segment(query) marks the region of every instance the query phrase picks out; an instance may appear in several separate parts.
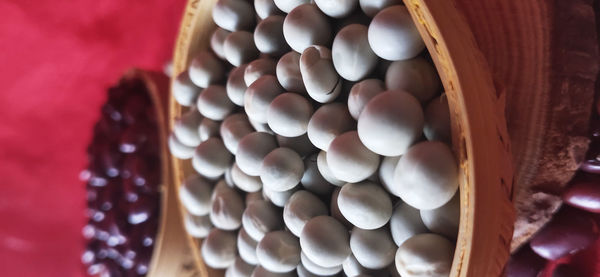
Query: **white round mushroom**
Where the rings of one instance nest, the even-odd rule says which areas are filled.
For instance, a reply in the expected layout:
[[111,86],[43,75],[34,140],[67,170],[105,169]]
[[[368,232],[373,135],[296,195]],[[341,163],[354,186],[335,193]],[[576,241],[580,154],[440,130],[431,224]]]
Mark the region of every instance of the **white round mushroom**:
[[350,81],[358,81],[369,75],[376,67],[379,59],[370,47],[367,36],[368,30],[366,26],[358,24],[352,24],[342,28],[336,35],[332,47],[332,58],[335,69],[339,74],[343,78]]
[[297,153],[290,149],[281,147],[273,150],[267,155],[264,157],[260,172],[260,178],[265,188],[269,190],[281,192],[289,190],[295,187],[301,180],[304,170],[303,160]]
[[240,228],[237,237],[237,244],[239,256],[246,262],[249,264],[256,265],[258,264],[258,260],[256,256],[256,249],[258,242],[250,237],[244,229],[245,228]]
[[444,236],[452,240],[456,239],[458,235],[460,219],[460,197],[459,192],[457,192],[449,202],[438,208],[430,210],[420,210],[420,216],[424,224],[430,231]]
[[296,269],[296,273],[298,277],[320,277],[320,275],[315,274],[309,271],[300,263]]
[[205,141],[212,137],[218,137],[219,135],[219,130],[221,123],[208,118],[204,118],[200,123],[200,124],[197,129],[197,133],[199,136],[201,142]]
[[280,210],[272,204],[266,201],[257,200],[247,205],[242,217],[242,225],[247,234],[254,240],[259,241],[269,232],[282,229],[284,225],[282,219],[282,214]]
[[206,238],[202,241],[201,250],[201,255],[205,263],[212,268],[221,269],[227,268],[235,262],[236,254],[236,237],[234,232],[221,230],[216,228],[213,228]]
[[336,18],[340,18],[345,17],[349,15],[354,11],[357,6],[359,0],[314,0],[315,3],[323,13],[331,17]]
[[[283,26],[283,34],[286,41],[294,51],[301,53],[308,47],[312,45],[329,45],[332,38],[332,32],[327,18],[315,5],[309,4],[303,4],[293,8],[285,18]],[[278,2],[293,2],[289,0],[276,0],[275,2],[278,7],[284,11],[281,7]]]
[[330,267],[324,267],[317,264],[309,259],[303,251],[301,254],[301,265],[309,272],[318,276],[331,276],[336,274],[342,271],[342,265],[338,265]]
[[357,127],[358,134],[362,143],[370,150],[378,154],[386,156],[396,156],[404,154],[410,146],[416,142],[421,137],[424,124],[424,117],[422,109],[417,99],[413,96],[403,91],[387,91],[372,98],[365,107],[359,117]]
[[350,91],[348,99],[348,110],[352,117],[357,121],[360,115],[360,114],[369,101],[377,95],[385,91],[385,84],[381,80],[377,79],[367,79],[357,83],[353,85]]
[[210,219],[214,226],[223,230],[233,230],[237,229],[241,226],[242,216],[244,209],[244,201],[239,193],[235,190],[224,185],[221,189],[215,189],[211,197],[211,204]]
[[198,127],[203,119],[201,114],[194,110],[190,110],[182,115],[175,122],[173,126],[173,132],[180,142],[187,146],[194,147],[198,146],[200,144],[201,140],[198,133]]
[[454,156],[450,148],[445,144],[441,142],[435,142],[426,141],[417,144],[411,147],[406,154],[403,155],[396,168],[393,181],[394,184],[392,193],[400,197],[403,201],[416,208],[422,210],[434,209],[440,207],[449,201],[458,189],[458,167]]
[[346,228],[350,230],[354,227],[353,224],[348,221],[342,214],[339,208],[338,202],[339,194],[341,190],[341,187],[336,187],[332,193],[330,201],[330,213],[332,217],[333,217],[343,224]]
[[396,245],[399,246],[405,241],[409,238],[415,235],[428,232],[427,228],[424,224],[422,220],[418,210],[405,203],[399,203],[395,208],[391,219],[390,220],[390,228],[393,239]]
[[322,151],[318,154],[317,159],[317,167],[320,173],[326,181],[334,185],[339,187],[343,186],[346,182],[340,180],[335,177],[332,172],[328,164],[326,156],[327,155],[325,151]]
[[239,106],[244,106],[244,95],[247,89],[244,78],[245,70],[247,64],[243,64],[231,70],[228,77],[226,85],[226,89],[227,95],[231,101],[235,104]]
[[276,68],[276,63],[273,59],[267,58],[260,58],[249,63],[246,67],[244,73],[244,81],[247,87],[253,83],[259,78],[265,75],[274,75]]
[[343,216],[351,223],[357,227],[367,230],[377,229],[385,225],[390,219],[392,215],[393,209],[391,200],[389,196],[380,185],[367,181],[359,183],[348,183],[341,188],[337,201],[339,209]]
[[331,55],[331,50],[323,46],[313,45],[308,47],[302,52],[299,65],[303,81],[306,89],[310,97],[316,101],[322,103],[327,103],[332,101],[340,94],[342,85],[342,80],[334,68]]
[[225,69],[223,63],[216,57],[211,53],[207,51],[201,51],[191,62],[188,71],[189,77],[192,82],[197,86],[202,88],[206,88],[210,85],[219,82],[225,78]]
[[184,208],[192,215],[201,216],[207,215],[210,212],[211,204],[212,185],[208,183],[205,179],[198,175],[191,175],[183,182],[179,188],[179,199]]
[[365,147],[361,141],[356,131],[351,131],[340,135],[333,140],[330,145],[326,155],[327,163],[334,177],[342,181],[353,183],[359,182],[368,178],[376,172],[379,166],[380,157]]
[[360,7],[365,14],[370,17],[373,17],[381,10],[390,6],[402,4],[402,0],[359,0],[359,3]]
[[269,106],[275,97],[284,92],[282,87],[279,84],[276,77],[272,75],[264,75],[258,79],[248,87],[244,96],[244,107],[247,114],[250,119],[259,123],[267,123],[267,111]]
[[263,160],[267,154],[277,147],[276,139],[271,134],[260,132],[253,132],[243,137],[239,142],[235,157],[235,161],[238,167],[245,173],[251,176],[259,176]]
[[225,40],[223,48],[226,60],[234,66],[239,66],[245,63],[247,63],[255,59],[259,54],[259,52],[255,45],[252,33],[245,31],[237,31],[228,35]]
[[292,149],[302,157],[305,157],[317,151],[317,149],[310,141],[306,133],[302,135],[295,137],[287,137],[279,135],[275,136],[280,147],[284,147]]
[[257,26],[254,32],[254,39],[257,49],[262,53],[277,56],[279,56],[284,54],[291,49],[290,48],[287,43],[283,35],[283,28],[284,16],[274,15],[266,18],[261,21]]
[[263,195],[262,191],[258,190],[260,191],[246,193],[245,201],[247,205],[253,202],[254,201],[261,200],[265,200],[263,196]]
[[413,95],[422,103],[426,103],[438,94],[441,89],[441,82],[436,70],[431,63],[429,63],[424,57],[418,57],[411,59],[392,62],[388,68],[386,73],[385,80],[386,86],[388,90],[403,90]]
[[372,230],[366,230],[359,228],[354,228],[352,231],[350,241],[350,245],[353,254],[359,263],[363,266],[370,269],[383,269],[393,262],[396,252],[397,247],[394,243],[390,234],[389,229],[385,228],[381,228]]
[[203,90],[191,82],[188,70],[182,72],[175,78],[173,82],[171,91],[173,96],[177,103],[183,106],[189,107],[195,104],[197,96]]
[[290,190],[279,192],[270,190],[264,187],[263,188],[262,192],[265,199],[266,199],[276,206],[279,207],[283,208],[286,203],[291,196],[298,189],[297,185],[296,187]]
[[202,175],[208,178],[215,178],[223,175],[231,163],[232,156],[225,147],[221,139],[212,137],[203,142],[197,147],[192,160],[193,168]]
[[286,204],[283,211],[283,219],[286,226],[292,234],[299,237],[303,228],[308,221],[314,217],[322,215],[328,215],[328,210],[326,206],[319,198],[307,191],[299,190],[292,195]]
[[266,234],[260,241],[257,246],[257,257],[261,266],[270,271],[279,273],[290,272],[294,270],[300,262],[300,246],[297,237],[286,231],[273,231]]
[[307,135],[311,142],[318,148],[322,150],[327,151],[331,142],[339,135],[354,128],[355,128],[355,122],[352,118],[346,106],[341,103],[325,104],[315,111],[310,120],[307,129]]
[[369,26],[368,33],[368,41],[373,51],[381,58],[394,61],[399,60],[404,60],[412,58],[418,55],[425,47],[424,43],[406,7],[398,5],[383,9],[375,16]]
[[224,48],[223,49],[224,42],[226,38],[230,33],[230,32],[222,28],[216,28],[216,29],[211,36],[210,41],[210,46],[212,50],[219,58],[224,59],[225,59]]
[[255,266],[250,264],[246,262],[241,258],[237,257],[233,265],[230,266],[227,270],[225,274],[225,276],[230,277],[249,277],[251,276],[253,271],[254,271]]
[[254,9],[248,1],[232,0],[218,0],[216,4],[213,6],[212,15],[213,20],[218,26],[231,32],[241,30],[250,30],[253,26],[255,22]]
[[389,192],[393,191],[393,188],[390,187],[393,186],[393,180],[395,169],[401,157],[400,155],[395,157],[384,157],[380,165],[378,175],[380,181],[383,187]]
[[254,5],[256,13],[260,19],[264,19],[270,16],[283,14],[281,10],[275,5],[274,0],[254,0]]
[[227,149],[234,155],[237,151],[238,145],[240,140],[246,135],[255,132],[247,117],[245,113],[237,113],[228,116],[222,123],[219,130],[220,135]]
[[178,138],[173,134],[170,134],[168,140],[168,144],[170,153],[177,158],[185,160],[193,157],[195,151],[195,147],[193,147],[187,146],[180,142]]
[[262,187],[262,183],[259,177],[254,176],[250,176],[246,174],[240,170],[236,163],[234,163],[231,169],[231,174],[232,180],[237,187],[242,190],[246,192],[259,192]]
[[431,100],[427,105],[425,109],[425,121],[423,133],[428,140],[433,141],[435,140],[450,143],[451,139],[450,110],[449,109],[448,100],[446,94],[442,94],[442,95]]
[[211,85],[204,89],[202,93],[198,96],[197,103],[197,107],[202,115],[213,120],[219,121],[222,120],[229,114],[233,111],[235,107],[228,97],[224,86],[218,85]]
[[317,216],[308,221],[301,232],[300,239],[300,243],[302,250],[309,260],[322,267],[333,267],[341,265],[343,262],[351,253],[349,242],[349,234],[345,227],[338,221],[332,217],[328,216]]
[[252,277],[295,277],[295,272],[277,273],[269,271],[261,266],[259,265],[257,266],[256,266],[251,276]]
[[385,276],[386,272],[383,270],[368,269],[361,265],[352,254],[344,261],[343,265],[343,270],[345,275],[349,277],[362,276]]
[[412,237],[403,243],[398,249],[395,258],[395,262],[397,269],[401,276],[406,277],[417,277],[421,276],[444,277],[450,275],[455,247],[454,244],[447,239],[439,235],[427,233],[417,235]]
[[313,0],[274,0],[275,5],[282,11],[286,13],[290,13],[293,9],[301,5],[306,4],[313,2]]
[[249,117],[249,121],[255,131],[260,132],[264,132],[273,135],[275,135],[273,131],[269,128],[268,124],[264,123],[260,123],[250,118]]
[[304,97],[295,93],[283,93],[274,98],[267,111],[267,122],[270,128],[277,134],[287,137],[296,137],[305,134],[307,130],[309,121],[313,113],[313,109],[311,103]]
[[205,238],[209,233],[213,226],[210,220],[209,216],[205,215],[203,216],[199,216],[193,215],[189,213],[185,213],[184,218],[184,227],[187,233],[191,236],[197,238]]
[[323,177],[319,171],[317,163],[318,155],[317,153],[307,156],[304,160],[304,166],[305,170],[302,177],[301,182],[302,186],[307,190],[321,197],[328,197],[332,192],[335,187],[331,184]]
[[307,92],[303,82],[299,64],[301,55],[297,52],[291,51],[281,57],[278,62],[276,66],[276,75],[278,80],[282,87],[286,90],[292,92],[303,93]]

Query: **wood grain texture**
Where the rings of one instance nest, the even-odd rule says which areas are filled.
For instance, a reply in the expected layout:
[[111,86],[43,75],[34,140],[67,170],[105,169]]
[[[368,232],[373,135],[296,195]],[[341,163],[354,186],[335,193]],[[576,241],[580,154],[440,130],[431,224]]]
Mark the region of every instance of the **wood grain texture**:
[[598,69],[598,53],[594,13],[591,0],[559,1],[526,0],[514,1],[498,1],[490,0],[480,1],[456,0],[458,8],[465,14],[479,47],[488,61],[498,91],[506,94],[506,112],[508,129],[511,138],[515,171],[515,202],[517,213],[514,235],[511,250],[517,249],[548,221],[561,204],[558,194],[572,177],[582,160],[588,145],[588,129],[595,83]]

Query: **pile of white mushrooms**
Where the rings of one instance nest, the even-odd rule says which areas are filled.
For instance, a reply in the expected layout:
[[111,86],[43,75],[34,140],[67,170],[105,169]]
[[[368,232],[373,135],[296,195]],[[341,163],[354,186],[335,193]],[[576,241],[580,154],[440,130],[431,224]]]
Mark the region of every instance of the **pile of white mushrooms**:
[[211,11],[217,27],[210,40],[210,49],[198,52],[187,70],[176,77],[172,87],[173,98],[187,111],[176,120],[169,141],[171,153],[181,160],[190,159],[196,175],[189,176],[179,188],[179,197],[186,210],[185,228],[192,237],[203,238],[200,255],[209,267],[226,270],[226,276],[404,276],[448,276],[451,270],[459,221],[458,165],[450,146],[450,113],[440,80],[408,11],[399,0],[253,0],[219,0]]

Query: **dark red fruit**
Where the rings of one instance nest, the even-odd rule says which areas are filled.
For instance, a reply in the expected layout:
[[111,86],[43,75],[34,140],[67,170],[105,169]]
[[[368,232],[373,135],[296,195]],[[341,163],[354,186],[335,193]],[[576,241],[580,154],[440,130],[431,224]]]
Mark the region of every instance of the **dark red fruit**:
[[546,264],[546,260],[533,252],[529,245],[524,245],[515,253],[511,256],[505,268],[506,277],[535,277],[540,276],[540,274]]
[[569,186],[562,196],[563,200],[568,204],[574,207],[588,211],[596,213],[600,213],[600,183],[594,182],[578,182],[580,183],[575,183]]

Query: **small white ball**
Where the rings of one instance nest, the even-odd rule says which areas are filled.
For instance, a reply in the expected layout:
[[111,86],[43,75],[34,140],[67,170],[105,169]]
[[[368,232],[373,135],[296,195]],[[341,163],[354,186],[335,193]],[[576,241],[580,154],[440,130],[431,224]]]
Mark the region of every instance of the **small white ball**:
[[210,212],[211,204],[212,185],[208,183],[205,179],[197,175],[192,175],[183,182],[179,188],[179,199],[181,203],[190,214],[198,216],[202,216],[206,215]]
[[218,137],[219,135],[219,130],[221,123],[217,121],[212,120],[208,118],[204,118],[200,123],[200,124],[197,129],[197,133],[199,136],[201,142],[203,142],[207,140],[212,137]]
[[373,17],[381,10],[390,6],[402,4],[402,0],[359,0],[359,4],[362,10],[366,15],[370,17]]
[[230,266],[227,270],[225,274],[226,277],[250,277],[255,267],[254,265],[249,264],[239,257],[237,257],[234,264]]
[[[343,266],[343,270],[345,275],[350,277],[361,276],[386,276],[386,271],[382,270],[369,269],[362,266],[355,257],[352,253],[344,262],[342,266]],[[394,253],[395,255],[395,250]],[[393,257],[392,260],[393,262]]]
[[249,121],[255,131],[260,132],[269,133],[267,134],[275,135],[273,131],[269,128],[268,124],[264,123],[260,123],[250,118],[249,117]]
[[302,186],[307,190],[321,197],[328,197],[332,192],[335,187],[331,184],[323,177],[319,171],[317,161],[318,157],[317,153],[307,156],[304,160],[304,166],[305,170],[302,177],[301,182]]
[[231,176],[234,183],[238,188],[246,192],[255,192],[260,191],[262,187],[262,183],[259,177],[254,176],[250,176],[246,174],[240,170],[236,163],[234,163],[231,170]]
[[275,206],[283,208],[286,203],[291,196],[297,190],[298,186],[290,190],[279,192],[270,190],[264,187],[263,188],[263,194],[264,198],[271,202]]
[[342,181],[353,183],[359,182],[368,178],[376,172],[379,166],[380,157],[366,148],[361,141],[356,131],[351,131],[340,135],[332,141],[327,152],[327,163],[334,177]]
[[257,49],[262,53],[277,56],[283,55],[285,53],[290,50],[283,35],[283,28],[284,16],[274,15],[266,18],[261,21],[257,26],[254,32],[254,39]]
[[190,110],[182,115],[181,117],[176,120],[173,126],[173,132],[180,142],[186,145],[191,147],[195,147],[199,145],[201,141],[197,130],[203,118],[198,112],[194,110]]
[[238,167],[245,173],[251,176],[259,176],[264,157],[278,146],[277,145],[275,138],[269,134],[261,132],[253,132],[243,137],[239,142],[237,151],[235,157],[235,161]]
[[300,246],[297,237],[286,231],[273,231],[268,233],[262,238],[257,246],[257,257],[260,265],[270,271],[281,273],[293,271],[300,262]]
[[212,268],[221,269],[227,268],[235,262],[236,254],[236,237],[234,232],[221,230],[216,228],[213,228],[206,238],[202,241],[201,250],[201,255],[205,263]]
[[345,17],[349,15],[354,11],[358,4],[358,0],[314,0],[316,4],[322,12],[331,17],[336,18],[340,18]]
[[448,101],[446,94],[442,94],[442,95],[431,100],[427,105],[425,109],[425,123],[423,132],[426,138],[431,141],[435,140],[450,143],[451,141],[451,125]]
[[393,209],[391,200],[387,193],[377,184],[367,181],[359,183],[348,183],[341,188],[337,201],[339,209],[343,216],[352,224],[362,229],[369,230],[380,228],[386,224],[391,218]]
[[346,258],[352,253],[349,244],[349,235],[347,230],[342,224],[332,217],[328,216],[317,216],[308,221],[301,232],[300,240],[300,244],[305,255],[314,263],[322,267],[333,267],[341,265]]
[[385,189],[390,192],[394,189],[389,187],[393,185],[393,178],[396,167],[401,157],[402,156],[397,156],[393,157],[384,157],[380,165],[378,174],[380,182]]
[[281,57],[278,62],[276,66],[276,75],[279,82],[283,88],[287,91],[301,93],[306,93],[306,89],[303,82],[299,64],[301,55],[297,52],[291,51]]
[[264,157],[260,172],[260,178],[264,186],[269,190],[281,192],[289,190],[295,187],[301,180],[304,170],[303,160],[299,155],[292,150],[287,148],[276,148]]
[[177,103],[183,106],[189,107],[193,105],[196,101],[197,96],[203,90],[192,83],[189,76],[189,72],[186,70],[178,75],[174,80],[171,88],[172,94]]
[[231,163],[232,156],[225,147],[221,139],[213,137],[203,142],[197,147],[192,160],[193,168],[202,175],[208,178],[215,178],[223,175]]
[[248,1],[232,0],[218,0],[216,4],[213,6],[212,15],[213,20],[218,26],[231,32],[241,30],[250,30],[253,26],[255,22],[254,13],[254,9]]
[[358,120],[359,116],[369,101],[377,95],[385,91],[385,84],[381,80],[377,79],[367,79],[353,85],[350,91],[348,99],[348,110],[352,117],[356,120]]
[[336,71],[333,64],[330,50],[324,46],[313,45],[306,48],[302,53],[300,60],[300,69],[303,81],[309,96],[319,103],[327,103],[332,101],[340,94],[342,85],[342,80]]
[[313,113],[313,109],[311,103],[304,97],[295,93],[283,93],[274,98],[269,107],[267,113],[267,122],[270,128],[277,134],[288,137],[296,137],[305,134],[307,130],[309,121]]
[[258,260],[256,256],[256,249],[258,242],[250,237],[244,229],[245,228],[240,228],[237,237],[237,244],[239,256],[246,262],[253,265],[258,265]]
[[436,70],[424,57],[417,57],[412,59],[392,62],[386,71],[385,82],[388,90],[403,90],[415,96],[421,103],[425,103],[437,95],[441,89],[441,82]]
[[211,48],[216,55],[221,59],[225,59],[224,48],[223,49],[224,42],[226,38],[230,33],[230,32],[224,29],[218,27],[213,33],[211,36],[210,40],[210,44]]
[[213,226],[210,220],[209,216],[205,215],[203,216],[199,216],[193,215],[189,213],[185,213],[184,218],[184,227],[187,233],[191,236],[197,238],[205,238],[209,233]]
[[412,237],[403,243],[398,249],[395,258],[395,264],[401,276],[406,277],[417,277],[422,276],[441,277],[445,277],[450,275],[455,247],[455,245],[447,239],[439,235],[427,233],[417,235]]
[[424,124],[424,117],[422,109],[417,99],[413,96],[403,91],[387,91],[376,96],[369,101],[359,117],[357,126],[358,134],[362,143],[370,150],[378,154],[386,156],[396,156],[404,154],[409,147],[413,144],[421,137]]
[[277,273],[269,271],[261,266],[259,264],[254,270],[251,276],[252,277],[295,277],[295,272]]
[[202,88],[206,88],[210,85],[219,82],[225,78],[225,69],[223,63],[216,57],[211,53],[206,51],[202,51],[191,61],[190,66],[188,70],[189,77],[192,82],[197,86]]
[[237,151],[238,145],[240,140],[246,135],[255,132],[247,117],[245,113],[238,113],[230,115],[224,120],[220,126],[219,132],[224,144],[229,151],[234,155]]
[[247,87],[253,83],[259,78],[265,75],[274,75],[276,68],[276,63],[273,59],[267,58],[260,58],[249,63],[246,67],[244,71],[244,81]]
[[282,14],[282,11],[275,5],[274,0],[255,0],[254,5],[256,13],[260,19],[264,19],[270,16],[274,15],[278,15]]
[[[301,53],[308,47],[312,45],[329,45],[332,38],[332,32],[327,18],[315,5],[309,4],[304,4],[294,7],[285,18],[283,26],[283,34],[286,41],[294,51]],[[275,2],[278,7],[284,11],[287,9],[282,9],[278,2],[288,1],[290,0],[278,0]]]
[[338,201],[339,196],[341,189],[341,187],[336,187],[333,192],[331,196],[330,205],[330,213],[332,217],[333,217],[343,224],[346,228],[350,230],[354,227],[353,224],[348,221],[342,214],[339,208]]
[[252,33],[245,31],[237,31],[228,35],[225,40],[223,48],[226,60],[234,66],[239,66],[245,63],[247,63],[255,59],[259,54],[259,52],[255,45]]
[[247,89],[244,78],[245,70],[248,64],[243,64],[231,70],[228,77],[227,81],[226,86],[227,95],[231,101],[235,104],[239,106],[244,106],[244,95]]
[[315,111],[310,120],[307,129],[307,135],[311,142],[318,148],[322,150],[327,151],[331,142],[338,136],[343,133],[351,130],[355,128],[355,122],[352,118],[346,106],[341,103],[325,104]]
[[301,263],[304,268],[309,272],[318,276],[331,276],[336,274],[342,271],[342,265],[338,265],[330,267],[324,267],[317,264],[309,259],[303,251],[301,254]]
[[350,240],[350,246],[355,257],[360,264],[365,267],[371,269],[383,269],[393,262],[396,252],[397,247],[394,243],[390,234],[389,229],[385,228],[381,228],[373,230],[365,230],[358,228],[353,228]]
[[282,219],[282,213],[276,206],[266,201],[257,200],[247,205],[242,217],[242,225],[247,234],[254,240],[259,241],[269,232],[282,229],[284,225]]
[[326,156],[327,155],[325,151],[322,151],[318,154],[317,159],[317,165],[319,172],[327,182],[339,187],[343,186],[346,182],[340,180],[335,177],[332,172],[328,164]]
[[305,157],[317,151],[317,148],[312,144],[308,138],[307,134],[303,134],[303,135],[295,137],[287,137],[279,135],[275,136],[280,147],[284,147],[292,149],[302,157]]
[[418,210],[405,203],[399,203],[395,208],[392,217],[390,221],[390,228],[393,239],[396,245],[399,246],[405,241],[409,238],[415,235],[428,232],[427,228],[424,224],[422,220]]
[[225,186],[220,189],[215,189],[211,197],[211,204],[210,219],[214,226],[223,230],[233,230],[237,229],[241,226],[242,216],[244,209],[244,201],[239,193],[235,190],[226,186]]
[[170,136],[169,134],[168,144],[170,153],[177,158],[185,160],[193,157],[195,151],[195,147],[193,147],[187,146],[180,142],[178,138],[173,134],[171,134]]
[[342,28],[336,35],[332,47],[332,58],[334,67],[341,77],[350,81],[358,81],[368,76],[376,67],[379,59],[370,47],[367,36],[368,30],[366,26],[358,24],[352,24]]
[[418,209],[425,210],[434,209],[440,207],[449,201],[458,189],[458,167],[454,156],[450,148],[445,144],[441,142],[433,142],[425,141],[417,144],[411,147],[406,154],[402,156],[397,166],[394,174],[393,185],[394,191],[391,192],[398,196],[405,202]]
[[450,239],[455,240],[458,236],[460,220],[460,196],[458,191],[449,202],[438,208],[430,210],[420,210],[420,215],[425,225],[430,231],[444,236]]
[[314,217],[328,214],[328,210],[326,206],[319,198],[307,191],[299,190],[292,195],[286,204],[283,211],[283,219],[286,226],[292,234],[299,237],[303,228],[308,221]]
[[286,13],[290,13],[293,9],[303,4],[307,4],[312,2],[312,0],[274,0],[275,5],[282,11]]
[[400,5],[396,5],[381,10],[373,19],[369,26],[368,35],[369,44],[375,53],[381,58],[394,61],[399,60],[403,60],[412,58],[418,55],[426,47],[406,7]]
[[272,75],[264,75],[258,79],[248,87],[244,96],[244,107],[248,116],[250,119],[259,123],[267,123],[267,111],[269,106],[275,97],[284,92],[282,87],[279,84],[276,77]]
[[218,85],[211,85],[204,89],[202,93],[198,96],[197,107],[201,114],[206,117],[218,121],[222,120],[233,111],[235,107],[228,97],[226,92],[225,87]]

